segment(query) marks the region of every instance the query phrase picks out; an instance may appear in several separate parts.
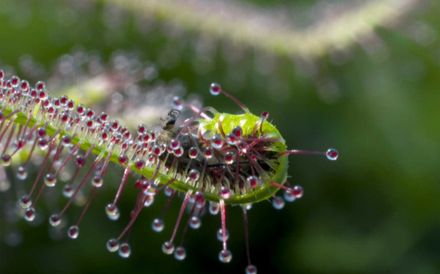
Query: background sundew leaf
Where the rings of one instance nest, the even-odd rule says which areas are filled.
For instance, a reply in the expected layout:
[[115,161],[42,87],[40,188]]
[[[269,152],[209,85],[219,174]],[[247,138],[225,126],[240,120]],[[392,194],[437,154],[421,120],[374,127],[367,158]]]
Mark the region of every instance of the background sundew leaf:
[[[335,163],[299,156],[290,159],[288,179],[305,186],[304,198],[279,212],[264,203],[256,204],[249,215],[252,258],[261,273],[437,273],[440,266],[438,260],[440,241],[440,210],[438,170],[440,145],[439,102],[439,51],[440,7],[438,1],[420,1],[391,27],[379,25],[374,28],[374,35],[359,43],[339,45],[344,49],[327,51],[312,61],[282,56],[276,54],[194,31],[185,31],[165,19],[159,23],[154,16],[147,17],[119,8],[107,1],[59,1],[1,0],[0,5],[0,66],[34,81],[51,77],[60,57],[78,50],[97,53],[107,65],[112,54],[119,50],[140,54],[139,60],[151,62],[157,69],[157,79],[167,84],[178,78],[189,93],[199,95],[205,104],[213,106],[220,112],[239,113],[238,108],[223,98],[208,96],[207,87],[215,80],[244,102],[256,114],[267,111],[289,146],[323,149],[331,145],[340,149],[342,157]],[[141,216],[130,237],[134,252],[129,260],[121,260],[105,251],[105,242],[119,230],[121,225],[106,221],[103,206],[113,198],[113,192],[104,188],[83,223],[80,241],[68,241],[65,235],[47,229],[47,215],[35,221],[41,225],[31,227],[3,209],[14,205],[25,186],[11,179],[9,192],[0,194],[0,273],[7,273],[90,273],[242,273],[245,259],[242,226],[238,208],[231,208],[229,216],[230,248],[235,251],[231,264],[226,266],[218,262],[216,257],[220,246],[215,234],[220,222],[209,216],[198,231],[187,235],[187,260],[182,263],[162,254],[160,247],[166,237],[152,233],[151,221],[160,214],[161,208],[153,206]],[[303,28],[324,14],[304,11],[325,10],[319,7],[327,2],[314,1],[288,2],[257,0],[243,4],[258,9],[279,9],[280,5],[295,6]],[[127,212],[133,207],[134,191],[127,191],[121,202],[121,212]],[[45,199],[46,214],[60,209],[62,201],[50,196]],[[165,223],[173,223],[179,207],[173,206]],[[361,2],[337,1],[343,6],[355,7]],[[28,72],[26,64],[30,55],[35,63]],[[121,178],[121,171],[110,170],[111,177]],[[392,1],[369,2],[380,6]],[[165,227],[164,233],[171,233],[171,225]],[[32,169],[28,176],[35,176],[37,171]],[[80,214],[80,208],[74,207],[74,214]],[[122,222],[127,221],[129,216],[121,215]],[[407,1],[394,1],[399,5]],[[164,198],[156,202],[163,205]],[[117,182],[106,179],[109,184]]]
[[159,20],[169,23],[185,30],[199,32],[214,38],[226,39],[238,44],[242,44],[276,54],[294,56],[296,55],[303,58],[315,58],[335,50],[343,49],[355,43],[360,43],[374,35],[374,29],[378,26],[384,26],[393,24],[415,7],[418,2],[413,0],[395,1],[336,1],[332,3],[316,1],[315,5],[310,8],[305,5],[285,3],[275,3],[261,8],[238,1],[178,1],[168,0],[162,1],[112,0],[105,1],[131,11],[137,15],[148,17],[153,16]]

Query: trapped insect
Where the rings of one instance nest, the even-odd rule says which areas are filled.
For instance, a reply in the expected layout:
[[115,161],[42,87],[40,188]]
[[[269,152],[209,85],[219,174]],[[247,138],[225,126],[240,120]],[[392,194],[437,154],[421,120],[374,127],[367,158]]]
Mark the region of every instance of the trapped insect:
[[[188,228],[197,229],[201,226],[202,213],[206,210],[213,215],[219,215],[221,226],[215,234],[221,243],[218,259],[225,264],[232,260],[232,253],[228,248],[227,207],[233,205],[242,207],[246,241],[249,237],[247,227],[250,204],[270,199],[275,209],[284,208],[285,201],[291,202],[303,196],[303,188],[298,185],[289,185],[287,181],[288,156],[294,154],[320,154],[331,160],[338,159],[338,153],[334,148],[323,152],[296,150],[288,150],[282,135],[270,121],[267,111],[258,116],[252,114],[246,106],[215,83],[209,88],[212,95],[224,95],[234,102],[243,110],[242,114],[221,113],[210,107],[199,108],[175,98],[174,105],[160,126],[150,127],[140,125],[135,133],[131,132],[118,121],[112,119],[105,113],[97,113],[92,109],[78,104],[65,96],[58,98],[49,97],[44,82],[39,82],[33,87],[25,80],[20,80],[16,75],[6,79],[4,72],[0,70],[0,123],[1,163],[5,166],[11,165],[12,158],[24,150],[28,153],[16,170],[17,179],[25,181],[27,191],[18,201],[19,213],[29,222],[34,221],[43,193],[61,184],[63,194],[68,200],[59,212],[54,212],[49,218],[50,225],[56,227],[66,221],[64,217],[80,193],[87,193],[87,199],[75,222],[71,223],[66,232],[69,238],[76,239],[80,236],[80,226],[98,191],[104,184],[104,178],[110,165],[120,166],[124,171],[113,200],[104,207],[109,220],[117,220],[121,214],[118,205],[124,191],[134,178],[134,186],[137,190],[137,196],[128,223],[116,237],[108,240],[106,247],[111,252],[117,252],[122,258],[128,258],[132,251],[126,238],[143,209],[150,206],[160,191],[167,196],[167,204],[183,195],[183,200],[170,237],[162,244],[162,251],[180,260],[186,259],[186,250],[182,242],[176,244],[176,237],[179,232],[184,235]],[[28,169],[32,158],[37,154],[43,155],[36,178],[28,178]],[[165,206],[163,213],[152,221],[152,231],[161,232],[164,228],[163,217],[169,207]],[[246,273],[257,273],[257,268],[252,264],[248,241],[246,243],[247,261]],[[73,167],[74,171],[68,182],[60,182],[59,177],[67,167]],[[182,117],[183,110],[189,110],[193,113],[188,117]],[[284,191],[283,197],[276,195],[279,190]],[[186,223],[182,220],[188,215]]]

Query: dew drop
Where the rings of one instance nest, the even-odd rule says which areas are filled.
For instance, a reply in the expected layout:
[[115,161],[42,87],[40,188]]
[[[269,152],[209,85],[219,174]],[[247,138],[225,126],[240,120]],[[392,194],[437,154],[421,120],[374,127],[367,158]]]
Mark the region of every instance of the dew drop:
[[216,149],[221,149],[224,143],[224,142],[221,136],[220,135],[216,135],[211,138],[211,146]]
[[144,207],[148,207],[152,205],[154,202],[154,195],[147,195],[146,197],[145,195],[144,206]]
[[12,86],[16,88],[17,88],[20,82],[20,78],[19,77],[14,75],[14,76],[11,77],[10,80]]
[[186,257],[186,251],[184,247],[179,246],[178,248],[177,246],[174,252],[174,255],[175,259],[181,261],[185,259]]
[[198,154],[198,151],[196,147],[191,147],[188,151],[188,156],[190,159],[194,159],[197,158]]
[[71,184],[66,184],[63,188],[63,196],[67,198],[71,198],[73,196],[74,190]]
[[230,165],[234,163],[235,157],[235,153],[231,152],[227,152],[224,157],[225,163],[228,165]]
[[247,182],[250,188],[254,188],[258,187],[261,183],[260,179],[256,176],[255,176],[252,175],[247,178]]
[[334,161],[338,159],[339,155],[338,151],[337,150],[333,148],[329,148],[326,152],[325,154],[328,160]]
[[92,180],[92,185],[96,188],[101,188],[103,184],[103,180],[102,176],[98,175],[96,175]]
[[62,144],[64,147],[68,147],[72,146],[71,142],[71,138],[69,136],[65,135],[66,136],[63,136],[62,140]]
[[29,196],[28,195],[24,195],[20,198],[19,202],[20,206],[24,209],[29,209],[31,207],[32,203],[32,202]]
[[34,221],[35,217],[36,217],[35,210],[34,208],[30,207],[28,208],[27,208],[24,214],[24,217],[26,221],[30,222]]
[[178,148],[173,151],[173,152],[176,157],[181,157],[184,153],[184,149],[181,147]]
[[212,150],[210,148],[206,148],[204,152],[204,156],[206,160],[208,160],[212,158],[213,154]]
[[119,242],[115,239],[111,239],[107,241],[106,246],[106,247],[108,251],[113,253],[114,252],[118,251],[119,247]]
[[36,90],[39,92],[44,92],[46,90],[46,86],[44,82],[40,81],[38,81],[35,86]]
[[44,182],[47,187],[54,187],[56,184],[56,177],[53,173],[49,173],[45,175]]
[[152,227],[153,231],[158,232],[158,233],[162,231],[163,231],[164,227],[164,223],[162,219],[158,218],[155,218],[152,223]]
[[142,160],[137,160],[135,163],[135,165],[137,169],[141,169],[145,166],[145,162]]
[[173,100],[172,104],[173,108],[177,109],[178,110],[182,110],[183,108],[183,102],[181,98],[177,96],[176,96],[172,98],[174,99]]
[[229,263],[232,259],[232,254],[229,250],[225,249],[219,252],[219,257],[218,257],[220,262],[225,263]]
[[128,162],[128,157],[126,155],[122,154],[118,157],[118,160],[120,164],[125,166]]
[[25,180],[27,177],[27,172],[25,167],[21,166],[20,165],[17,169],[17,179],[21,180]]
[[302,198],[302,197],[304,193],[304,192],[303,188],[299,185],[295,185],[292,190],[292,194],[294,195],[296,199]]
[[275,209],[280,210],[284,208],[285,204],[284,200],[280,197],[278,196],[274,196],[272,200],[272,204]]
[[239,138],[237,138],[234,134],[230,134],[226,136],[226,142],[230,145],[237,145],[239,142]]
[[221,195],[222,199],[229,199],[231,196],[231,190],[230,192],[229,188],[225,187],[222,187],[220,193],[220,197]]
[[67,234],[69,238],[73,239],[77,239],[79,235],[79,227],[75,225],[68,227],[68,229]]
[[125,258],[129,258],[129,257],[131,253],[131,249],[129,244],[127,243],[122,243],[119,248],[118,253],[120,257]]
[[171,255],[174,251],[174,247],[173,243],[172,243],[168,241],[167,241],[163,243],[162,248],[163,253],[168,254],[166,255]]
[[243,131],[241,127],[239,126],[238,126],[234,128],[232,132],[232,133],[236,138],[240,139],[242,137],[243,133]]
[[210,91],[211,95],[216,96],[217,96],[221,93],[222,89],[220,85],[221,84],[215,83],[211,83],[210,87]]
[[223,230],[221,228],[217,230],[217,234],[216,235],[218,240],[221,242],[224,240],[226,240],[226,242],[229,238],[229,233],[227,229],[226,228],[225,239],[223,239]]
[[197,216],[192,216],[190,220],[189,225],[192,229],[196,229],[195,230],[200,228],[201,224],[201,219]]
[[245,270],[246,272],[246,274],[257,274],[257,270],[256,266],[252,265],[248,265]]
[[58,226],[61,222],[61,218],[58,214],[54,214],[49,217],[49,221],[50,225],[54,227]]
[[165,186],[164,192],[165,196],[170,197],[174,194],[174,191],[171,187],[167,186],[166,188]]
[[209,211],[211,215],[217,215],[219,211],[219,204],[215,202],[211,202],[210,200],[209,205]]
[[206,200],[202,193],[200,192],[196,192],[196,194],[194,196],[194,200],[196,208],[201,209],[205,206],[206,202]]
[[285,189],[283,196],[285,201],[290,202],[292,202],[296,200],[295,195],[293,195],[293,190],[291,189],[287,189],[286,191]]
[[39,138],[42,138],[46,136],[46,129],[44,128],[40,128],[42,127],[38,128],[37,133]]
[[170,142],[170,147],[174,150],[180,147],[181,147],[180,141],[175,139],[172,139]]
[[6,167],[10,165],[11,163],[11,156],[8,154],[3,154],[1,157],[2,163],[1,161],[2,166]]
[[43,150],[47,149],[48,145],[48,140],[45,138],[40,138],[38,142],[38,144],[41,150]]
[[195,182],[199,179],[200,175],[200,172],[199,171],[195,169],[191,169],[188,173],[188,177],[189,181],[194,182]]
[[26,92],[27,92],[30,86],[29,87],[29,82],[25,80],[22,80],[20,84],[20,87],[21,91]]
[[248,204],[244,204],[243,206],[247,211],[248,209],[248,211],[252,209],[252,203],[246,203]]
[[268,119],[270,114],[268,113],[270,112],[264,111],[261,113],[261,117],[263,120],[267,120]]
[[118,220],[120,216],[120,214],[119,210],[115,205],[111,203],[112,204],[108,204],[105,209],[106,211],[107,217],[111,220]]

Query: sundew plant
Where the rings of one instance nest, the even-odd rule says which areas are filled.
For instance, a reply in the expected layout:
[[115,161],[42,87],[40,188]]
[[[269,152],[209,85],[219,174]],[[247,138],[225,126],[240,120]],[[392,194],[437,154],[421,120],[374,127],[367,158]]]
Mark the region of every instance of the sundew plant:
[[[252,114],[248,108],[216,83],[212,83],[209,90],[212,95],[223,94],[243,110],[243,114],[231,114],[219,112],[211,107],[198,107],[177,97],[173,98],[173,107],[157,127],[140,124],[135,132],[131,132],[122,124],[104,112],[99,113],[70,99],[66,96],[50,97],[44,82],[39,81],[34,86],[16,76],[6,77],[4,71],[0,69],[1,103],[0,141],[2,146],[1,161],[4,168],[10,166],[15,156],[24,151],[24,160],[15,171],[17,179],[24,182],[25,193],[18,199],[19,213],[28,223],[35,220],[39,203],[46,191],[59,185],[59,179],[70,165],[73,172],[62,177],[69,177],[60,187],[67,200],[61,210],[50,215],[48,222],[52,227],[59,227],[73,203],[78,202],[79,193],[87,196],[78,216],[74,222],[67,225],[67,237],[77,239],[80,234],[80,226],[97,193],[105,184],[106,173],[113,163],[124,170],[114,198],[104,207],[109,220],[118,220],[120,216],[119,202],[125,189],[133,185],[137,193],[128,223],[118,236],[107,241],[106,248],[111,252],[117,252],[121,258],[129,258],[132,251],[127,236],[143,209],[152,205],[157,195],[162,191],[168,198],[161,214],[152,221],[152,231],[162,232],[164,225],[163,217],[167,212],[168,204],[181,195],[183,199],[171,235],[162,245],[162,252],[173,256],[178,260],[185,260],[187,252],[183,241],[188,228],[196,230],[201,227],[201,218],[206,212],[220,216],[220,227],[216,233],[221,246],[218,258],[220,262],[229,263],[232,259],[232,252],[228,249],[227,206],[238,206],[242,208],[247,259],[246,273],[257,273],[257,268],[252,262],[249,248],[248,221],[247,213],[254,203],[270,199],[275,209],[283,209],[285,201],[292,202],[304,196],[302,186],[287,184],[288,155],[323,154],[328,160],[337,160],[338,152],[331,148],[323,152],[296,150],[288,150],[284,139],[275,126],[269,121],[269,112],[264,112],[259,116]],[[38,171],[35,178],[28,176],[28,169],[34,154],[40,153],[43,160],[38,163]],[[181,112],[187,108],[194,113],[188,117],[180,117]],[[180,242],[175,239],[178,233],[182,234]],[[279,190],[285,191],[283,196],[276,195]]]
[[66,0],[1,0],[0,9],[0,273],[341,273],[438,273],[440,210],[438,171],[440,144],[439,117],[439,2],[426,0],[306,1],[230,0]]

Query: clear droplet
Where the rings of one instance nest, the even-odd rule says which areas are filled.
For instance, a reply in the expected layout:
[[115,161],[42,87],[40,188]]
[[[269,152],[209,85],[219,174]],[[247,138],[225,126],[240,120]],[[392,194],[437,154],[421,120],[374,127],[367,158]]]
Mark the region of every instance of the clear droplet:
[[165,196],[170,197],[174,194],[174,191],[171,187],[167,186],[166,188],[165,186],[164,192]]
[[226,187],[222,187],[220,191],[220,195],[222,198],[223,199],[229,199],[231,196],[231,191]]
[[184,247],[179,246],[178,248],[177,246],[174,252],[174,255],[175,259],[181,261],[185,259],[186,257],[186,251]]
[[196,192],[196,194],[194,196],[194,202],[197,209],[201,209],[204,208],[205,204],[206,204],[206,200],[204,196],[201,192]]
[[292,193],[295,197],[296,199],[300,199],[304,195],[304,191],[303,187],[299,185],[295,185],[292,189]]
[[219,211],[219,204],[215,202],[211,202],[210,200],[209,205],[209,211],[211,215],[217,215]]
[[119,209],[113,204],[111,203],[106,206],[106,213],[109,219],[115,221],[113,220],[118,220],[120,216],[120,214]]
[[176,157],[180,157],[184,154],[184,150],[181,146],[180,148],[175,149],[173,152]]
[[182,110],[183,108],[183,102],[181,98],[177,96],[174,96],[173,99],[173,105],[172,103],[173,108],[177,109],[178,110]]
[[49,221],[50,225],[54,227],[58,226],[61,222],[61,218],[58,214],[54,214],[49,217]]
[[154,195],[147,195],[146,197],[145,195],[144,203],[144,207],[148,207],[152,205],[154,202]]
[[69,227],[67,233],[68,237],[72,239],[77,239],[79,235],[79,227],[75,225],[73,225]]
[[27,208],[24,214],[24,217],[26,221],[30,222],[34,221],[35,217],[36,217],[35,210],[34,208],[30,207],[28,208]]
[[278,196],[274,196],[272,200],[272,204],[275,209],[280,210],[284,208],[285,204],[284,200],[280,197]]
[[239,144],[240,140],[241,139],[237,137],[233,134],[228,134],[226,137],[226,142],[230,145],[235,145]]
[[217,230],[217,240],[221,241],[221,243],[224,239],[226,242],[229,238],[229,233],[227,229],[226,228],[225,238],[223,238],[223,231],[221,228]]
[[211,146],[216,149],[221,149],[223,146],[224,142],[221,136],[219,135],[215,135],[215,136],[211,138]]
[[38,144],[41,150],[46,150],[48,146],[48,140],[45,138],[40,138],[38,142]]
[[256,266],[252,265],[248,265],[245,270],[246,270],[246,274],[257,274],[257,270]]
[[285,189],[283,196],[285,201],[290,202],[292,202],[296,200],[295,195],[293,195],[293,193],[292,189],[287,189],[286,191]]
[[152,227],[153,231],[158,232],[159,232],[163,231],[164,227],[164,222],[163,220],[159,218],[155,218],[152,223]]
[[73,185],[67,184],[63,187],[63,196],[67,198],[71,198],[73,196],[74,190],[72,186]]
[[119,248],[118,252],[119,256],[123,258],[127,258],[129,257],[131,253],[131,249],[129,244],[127,243],[122,243]]
[[235,157],[235,153],[231,152],[227,152],[224,156],[225,163],[228,165],[230,165],[234,163]]
[[165,254],[170,255],[174,252],[174,247],[173,243],[172,243],[168,241],[167,241],[165,242],[164,242],[162,246],[162,250]]
[[119,242],[115,239],[111,239],[107,241],[106,246],[106,247],[108,251],[113,253],[114,252],[118,251],[119,247]]
[[192,182],[196,182],[199,178],[200,177],[200,173],[199,171],[195,169],[191,169],[188,173],[188,180]]
[[228,250],[221,250],[219,253],[219,261],[223,263],[229,263],[232,259],[232,253]]
[[11,163],[11,161],[12,157],[8,154],[3,154],[1,157],[1,162],[2,166],[6,167],[10,165]]
[[196,147],[191,147],[188,151],[188,156],[190,159],[194,159],[197,158],[198,154],[198,151]]
[[96,175],[92,180],[92,185],[96,188],[101,188],[103,184],[103,180],[102,176],[98,175]]
[[247,178],[247,182],[250,188],[255,188],[262,184],[261,183],[260,179],[256,176],[250,176]]
[[50,173],[46,174],[46,175],[44,179],[45,185],[48,187],[54,187],[56,184],[56,177],[53,173]]
[[44,82],[42,81],[38,81],[35,86],[36,90],[39,92],[44,91],[46,90],[46,86]]
[[192,229],[199,229],[201,225],[201,219],[197,216],[192,216],[190,220],[189,225]]
[[215,83],[211,83],[210,87],[210,91],[211,95],[216,96],[217,96],[221,93],[222,89],[220,85],[221,84]]
[[31,207],[32,203],[32,201],[28,195],[24,195],[20,198],[19,202],[20,206],[24,209],[27,209]]
[[211,149],[210,148],[206,148],[204,152],[204,155],[205,159],[209,160],[210,159],[213,157],[213,153]]
[[329,148],[326,152],[327,153],[325,153],[328,160],[334,161],[338,159],[339,155],[338,151],[337,150],[333,148]]
[[17,170],[17,171],[16,175],[19,180],[25,180],[27,177],[27,172],[25,168],[26,167],[20,166],[19,166]]

